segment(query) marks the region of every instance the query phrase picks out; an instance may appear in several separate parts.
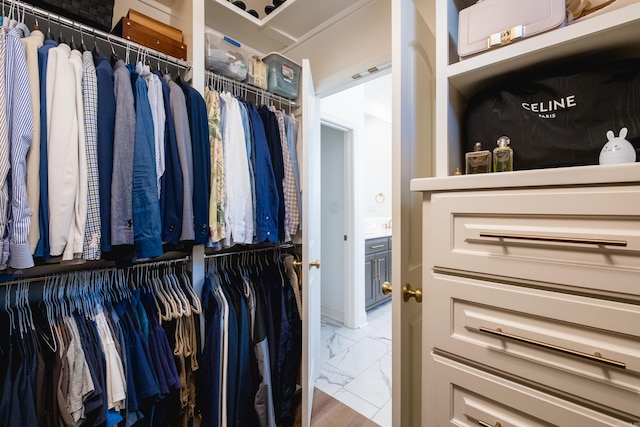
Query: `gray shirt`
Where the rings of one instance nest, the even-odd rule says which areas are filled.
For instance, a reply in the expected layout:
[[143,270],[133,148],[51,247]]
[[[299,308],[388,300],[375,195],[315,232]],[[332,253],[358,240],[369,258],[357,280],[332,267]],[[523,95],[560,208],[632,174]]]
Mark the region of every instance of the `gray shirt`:
[[116,103],[113,155],[113,167],[111,191],[111,235],[112,245],[118,245],[133,244],[132,185],[135,132],[135,113],[134,98],[131,83],[130,72],[123,60],[118,60],[114,67],[114,88]]
[[[183,176],[183,207],[181,241],[195,240],[193,201],[194,187],[193,164],[193,156],[188,114],[186,104],[186,99],[183,90],[177,83],[173,81],[169,75],[165,75],[164,78],[170,89],[170,106],[173,117],[176,134],[178,153]],[[208,195],[203,195],[203,197],[208,197]]]

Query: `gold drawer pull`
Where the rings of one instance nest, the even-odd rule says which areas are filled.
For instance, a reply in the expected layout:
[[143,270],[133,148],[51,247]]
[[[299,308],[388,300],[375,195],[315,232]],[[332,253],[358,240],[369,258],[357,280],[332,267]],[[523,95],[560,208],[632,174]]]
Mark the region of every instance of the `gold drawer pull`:
[[496,422],[495,425],[492,425],[481,420],[478,420],[478,424],[483,427],[501,427],[501,423],[500,422]]
[[593,355],[559,346],[538,341],[504,332],[499,328],[494,330],[486,327],[481,327],[478,329],[482,332],[491,334],[517,341],[533,345],[547,349],[587,359],[593,361],[625,369],[626,365],[625,363],[605,358],[598,352]]
[[599,246],[603,245],[614,246],[618,246],[627,247],[627,241],[621,240],[592,239],[570,238],[550,236],[527,235],[521,234],[495,233],[484,233],[480,232],[480,237],[486,237],[504,239],[529,240],[536,241],[556,242],[565,243],[575,243],[595,245]]
[[382,248],[386,245],[382,244],[378,244],[380,245],[374,245],[369,248],[371,249],[375,249]]

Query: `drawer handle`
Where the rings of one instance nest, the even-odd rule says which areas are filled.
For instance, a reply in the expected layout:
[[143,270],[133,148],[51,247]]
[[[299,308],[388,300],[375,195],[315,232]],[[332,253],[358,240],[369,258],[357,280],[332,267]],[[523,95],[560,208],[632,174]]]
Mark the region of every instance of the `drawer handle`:
[[500,422],[496,422],[495,425],[492,425],[481,420],[478,420],[478,424],[483,427],[501,427],[501,423]]
[[386,245],[382,244],[378,244],[380,245],[374,245],[369,248],[371,249],[375,249],[382,248]]
[[519,234],[497,233],[484,233],[480,232],[480,237],[489,237],[502,239],[504,238],[520,240],[545,241],[548,242],[575,243],[587,244],[600,246],[602,245],[627,247],[627,241],[621,240],[591,239],[570,238],[549,236],[527,235]]
[[525,343],[551,350],[587,359],[593,361],[625,369],[626,365],[625,363],[605,358],[598,352],[593,355],[559,346],[538,341],[504,332],[499,328],[494,330],[489,328],[481,327],[478,329],[482,332],[491,334],[516,341]]

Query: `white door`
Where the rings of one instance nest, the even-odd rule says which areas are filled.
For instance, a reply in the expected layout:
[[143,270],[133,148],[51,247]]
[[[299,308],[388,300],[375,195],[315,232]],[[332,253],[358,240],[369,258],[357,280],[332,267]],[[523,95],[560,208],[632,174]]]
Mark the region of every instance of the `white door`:
[[321,284],[320,255],[321,246],[320,235],[320,198],[321,194],[320,145],[320,114],[319,101],[315,96],[309,60],[302,60],[301,98],[302,121],[301,167],[302,207],[303,212],[302,223],[302,296],[303,300],[302,311],[303,345],[302,356],[302,427],[310,427],[315,377],[319,368],[315,363],[321,359],[317,356],[319,349]]
[[[421,409],[421,361],[427,354],[422,355],[422,306],[412,297],[406,303],[403,298],[403,286],[410,285],[412,289],[422,288],[422,238],[429,238],[422,235],[422,194],[409,192],[411,178],[432,176],[434,171],[431,147],[434,135],[435,73],[435,37],[423,17],[435,13],[433,0],[418,1],[408,0],[392,0],[392,189],[393,198],[392,221],[392,283],[392,361],[393,365],[392,376],[393,385],[392,410],[394,427],[412,427],[422,425]],[[428,7],[419,11],[416,7],[419,3]]]

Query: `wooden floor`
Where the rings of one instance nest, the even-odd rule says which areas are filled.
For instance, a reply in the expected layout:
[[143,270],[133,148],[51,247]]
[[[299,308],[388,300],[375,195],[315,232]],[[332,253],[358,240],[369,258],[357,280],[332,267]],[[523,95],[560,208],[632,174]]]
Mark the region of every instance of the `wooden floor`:
[[[377,427],[377,424],[329,395],[316,388],[314,392],[314,397],[311,422],[311,427]],[[298,405],[294,427],[301,427],[301,405]]]

